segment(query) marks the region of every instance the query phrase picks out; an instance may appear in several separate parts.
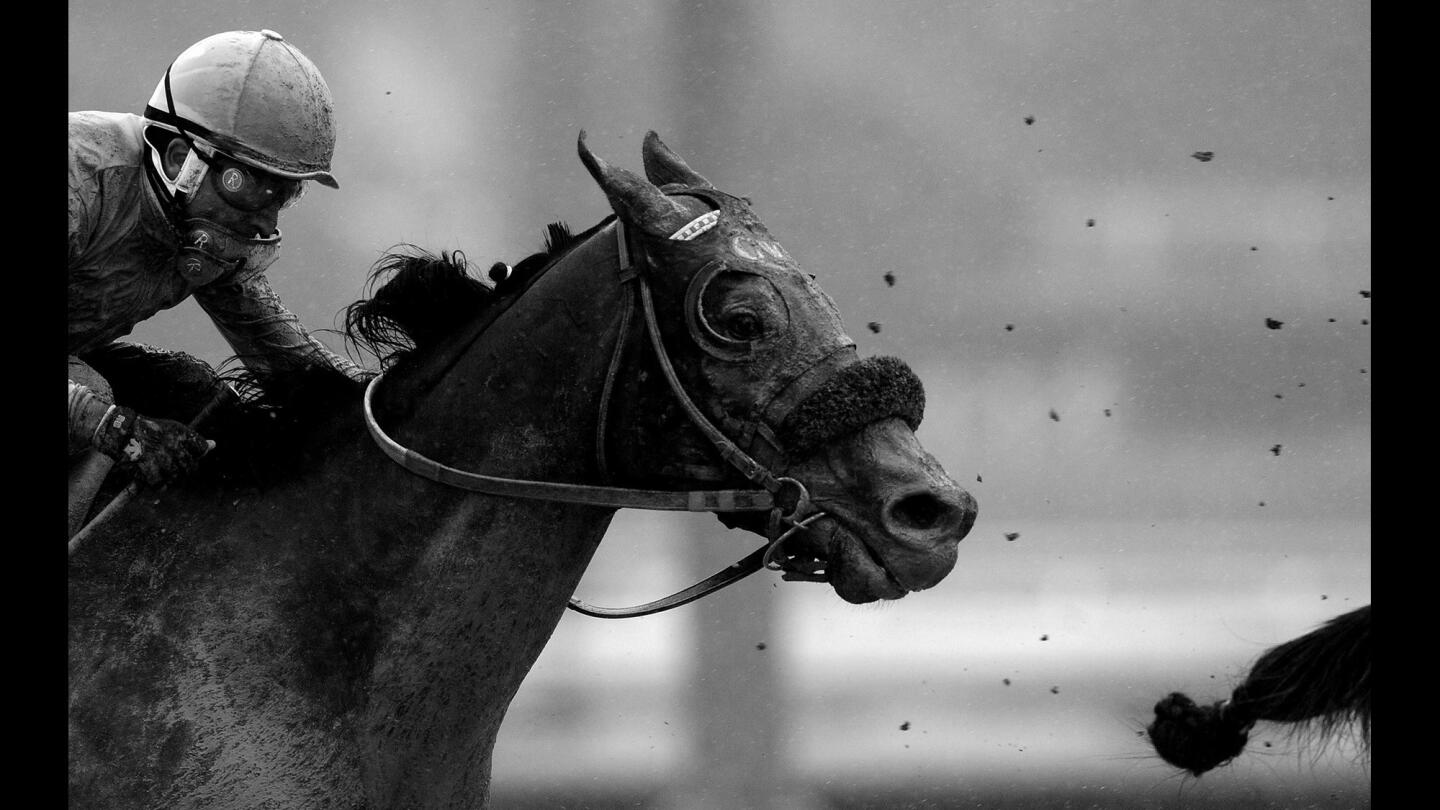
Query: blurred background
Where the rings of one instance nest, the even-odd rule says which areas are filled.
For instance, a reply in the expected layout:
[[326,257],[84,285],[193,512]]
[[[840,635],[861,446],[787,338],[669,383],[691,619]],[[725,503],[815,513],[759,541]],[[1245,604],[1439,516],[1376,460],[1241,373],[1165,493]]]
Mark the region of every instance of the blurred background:
[[[1157,760],[1141,733],[1158,699],[1177,689],[1203,702],[1226,697],[1259,652],[1371,600],[1371,23],[1369,2],[1086,2],[495,0],[177,2],[73,0],[68,5],[68,108],[140,112],[169,62],[191,43],[220,30],[274,28],[317,62],[337,100],[339,192],[317,187],[282,220],[286,248],[269,275],[289,307],[337,351],[340,310],[363,295],[370,264],[397,242],[463,252],[480,268],[538,250],[547,222],[587,228],[610,212],[574,152],[579,129],[608,162],[639,170],[641,137],[651,128],[719,188],[750,197],[771,231],[836,300],[862,353],[902,356],[924,380],[929,402],[919,438],[981,505],[954,572],[937,587],[892,603],[852,607],[823,585],[784,583],[768,571],[673,613],[617,622],[568,613],[511,707],[494,758],[494,807],[527,807],[1369,807],[1371,772],[1351,741],[1315,747],[1262,723],[1241,759],[1196,781]],[[579,590],[585,601],[618,606],[657,598],[734,561],[757,542],[705,516],[621,511]],[[192,301],[142,324],[130,338],[223,362],[230,351]]]

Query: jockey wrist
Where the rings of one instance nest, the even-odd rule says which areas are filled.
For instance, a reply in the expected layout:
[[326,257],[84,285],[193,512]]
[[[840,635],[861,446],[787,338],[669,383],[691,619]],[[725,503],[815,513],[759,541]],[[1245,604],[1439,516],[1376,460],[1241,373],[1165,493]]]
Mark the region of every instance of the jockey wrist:
[[110,405],[104,412],[95,429],[92,438],[92,444],[106,454],[119,461],[136,461],[142,453],[142,448],[134,438],[135,427],[139,417],[132,409],[122,406]]
[[69,385],[69,401],[68,405],[69,423],[69,433],[72,443],[72,448],[85,445],[96,445],[96,435],[106,418],[113,405],[96,394],[87,386],[72,381]]
[[[96,425],[91,438],[92,444],[99,445],[103,436],[109,434],[114,428],[115,423],[111,418],[117,415],[117,406],[111,404],[104,412],[101,418]],[[120,425],[125,424],[122,414]]]

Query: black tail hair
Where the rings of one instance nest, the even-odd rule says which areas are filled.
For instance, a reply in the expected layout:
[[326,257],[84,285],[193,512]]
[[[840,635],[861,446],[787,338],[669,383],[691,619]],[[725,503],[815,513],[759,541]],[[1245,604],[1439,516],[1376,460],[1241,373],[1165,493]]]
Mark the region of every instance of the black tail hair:
[[1316,630],[1267,650],[1254,664],[1244,682],[1234,690],[1229,700],[1202,707],[1181,692],[1171,693],[1155,705],[1155,719],[1147,729],[1151,743],[1164,760],[1197,776],[1238,756],[1247,742],[1249,731],[1258,720],[1311,725],[1327,737],[1354,723],[1367,753],[1370,747],[1371,713],[1371,677],[1370,604],[1330,620]]

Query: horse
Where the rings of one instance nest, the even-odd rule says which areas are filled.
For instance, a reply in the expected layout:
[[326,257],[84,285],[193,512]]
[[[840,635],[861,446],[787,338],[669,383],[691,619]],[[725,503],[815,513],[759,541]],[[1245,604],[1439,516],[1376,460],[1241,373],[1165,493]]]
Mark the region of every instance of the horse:
[[[69,562],[69,799],[73,807],[334,808],[441,808],[486,806],[495,740],[507,707],[568,607],[605,618],[634,616],[688,602],[754,569],[779,571],[786,580],[825,582],[849,604],[891,600],[937,585],[957,564],[958,544],[974,524],[976,504],[914,437],[924,409],[923,386],[901,359],[859,356],[834,303],[756,218],[748,200],[718,190],[650,131],[642,143],[643,176],[592,154],[581,130],[576,150],[612,212],[579,235],[557,223],[544,250],[482,281],[459,252],[393,251],[372,267],[370,295],[345,309],[347,345],[371,348],[381,366],[358,383],[319,367],[244,379],[239,403],[214,411],[204,431],[218,442],[195,477],[130,499],[74,549]],[[763,543],[743,562],[668,600],[634,609],[594,608],[572,594],[618,508],[711,511],[725,527],[759,535]]]
[[1264,651],[1251,668],[1246,678],[1227,699],[1203,707],[1181,692],[1172,692],[1154,705],[1155,718],[1146,729],[1152,745],[1162,760],[1197,777],[1234,759],[1242,753],[1251,729],[1260,720],[1289,724],[1298,731],[1315,730],[1322,739],[1332,739],[1346,731],[1357,728],[1364,752],[1369,754],[1371,734],[1371,605],[1336,616],[1314,630]]

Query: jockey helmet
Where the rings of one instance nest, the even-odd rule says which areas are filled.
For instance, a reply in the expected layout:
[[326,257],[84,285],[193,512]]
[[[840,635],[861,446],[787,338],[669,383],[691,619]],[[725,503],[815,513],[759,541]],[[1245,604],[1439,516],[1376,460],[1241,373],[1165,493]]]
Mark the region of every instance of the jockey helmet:
[[335,189],[339,186],[330,169],[336,139],[333,103],[329,87],[313,63],[275,31],[228,31],[203,39],[182,52],[167,69],[143,113],[149,123],[180,134],[207,161],[217,151],[235,160],[287,180],[313,180]]

